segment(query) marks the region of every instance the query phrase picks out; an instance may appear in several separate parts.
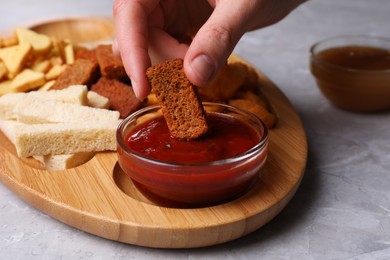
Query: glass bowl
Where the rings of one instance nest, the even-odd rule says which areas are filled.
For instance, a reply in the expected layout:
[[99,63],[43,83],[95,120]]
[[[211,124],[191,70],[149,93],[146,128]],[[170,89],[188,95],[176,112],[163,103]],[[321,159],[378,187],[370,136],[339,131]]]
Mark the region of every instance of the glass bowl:
[[122,121],[117,130],[117,151],[119,164],[124,172],[130,177],[137,188],[152,201],[164,205],[171,205],[179,207],[195,207],[215,204],[227,201],[237,197],[246,192],[257,179],[267,157],[268,137],[268,130],[265,124],[256,116],[243,110],[225,104],[209,103],[202,103],[208,116],[213,115],[237,119],[252,129],[257,137],[253,147],[242,153],[225,159],[207,162],[176,162],[153,159],[131,149],[126,142],[132,130],[147,121],[162,116],[160,105],[155,105],[144,108],[134,113]]
[[362,36],[338,36],[326,39],[314,44],[311,48],[310,68],[320,90],[329,101],[336,106],[343,109],[355,112],[375,112],[390,109],[390,39],[385,38],[360,35]]

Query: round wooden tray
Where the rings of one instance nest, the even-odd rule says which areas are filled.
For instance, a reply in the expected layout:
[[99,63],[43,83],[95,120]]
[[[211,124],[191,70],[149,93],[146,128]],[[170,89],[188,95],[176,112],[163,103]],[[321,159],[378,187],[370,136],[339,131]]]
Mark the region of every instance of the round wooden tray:
[[[78,167],[63,171],[47,171],[34,167],[34,163],[17,157],[14,147],[0,131],[0,180],[26,202],[49,215],[69,225],[104,238],[143,246],[161,248],[189,248],[213,245],[239,238],[261,227],[277,215],[287,204],[295,193],[303,176],[307,158],[307,143],[304,128],[298,115],[286,97],[268,78],[258,71],[262,91],[268,99],[279,118],[278,125],[270,131],[269,156],[259,180],[253,188],[241,197],[229,202],[210,207],[186,209],[172,208],[155,205],[140,193],[119,167],[115,153],[100,153],[88,162]],[[66,37],[77,41],[84,32],[85,23],[91,31],[94,24],[99,32],[107,30],[102,39],[113,35],[112,27],[102,27],[96,22],[88,23],[88,19],[75,19],[39,24],[39,31],[49,34],[53,32],[60,36],[63,29]]]

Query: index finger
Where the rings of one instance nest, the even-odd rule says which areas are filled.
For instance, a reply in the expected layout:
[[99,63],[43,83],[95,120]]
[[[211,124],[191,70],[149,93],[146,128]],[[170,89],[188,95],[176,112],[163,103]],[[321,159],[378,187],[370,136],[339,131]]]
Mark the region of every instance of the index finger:
[[150,59],[148,53],[148,34],[149,30],[148,25],[148,17],[159,2],[158,0],[115,0],[113,9],[116,34],[116,43],[123,63],[126,71],[131,80],[134,92],[138,99],[143,99],[148,95],[150,87],[146,77],[146,70],[150,65]]

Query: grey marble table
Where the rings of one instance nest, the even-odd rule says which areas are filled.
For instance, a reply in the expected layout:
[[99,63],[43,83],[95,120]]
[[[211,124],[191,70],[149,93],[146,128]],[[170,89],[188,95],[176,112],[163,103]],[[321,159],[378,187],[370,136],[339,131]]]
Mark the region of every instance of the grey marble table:
[[[368,34],[390,37],[390,5],[388,0],[314,0],[304,4],[279,23],[265,29],[249,33],[242,38],[235,51],[269,76],[287,96],[300,114],[307,133],[309,149],[308,163],[303,181],[296,195],[286,208],[268,224],[250,235],[228,243],[206,248],[182,250],[165,250],[145,248],[103,239],[68,226],[31,207],[0,183],[0,259],[195,259],[199,258],[230,259],[390,259],[390,113],[370,114],[356,114],[343,111],[331,106],[319,92],[310,74],[308,65],[310,45],[323,38],[340,34]],[[0,30],[46,19],[68,16],[93,15],[111,15],[112,1],[106,0],[86,1],[12,0],[0,0]]]

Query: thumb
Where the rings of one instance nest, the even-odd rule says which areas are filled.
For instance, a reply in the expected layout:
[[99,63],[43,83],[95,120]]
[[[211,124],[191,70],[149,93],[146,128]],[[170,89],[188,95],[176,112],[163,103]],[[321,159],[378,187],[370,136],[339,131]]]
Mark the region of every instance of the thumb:
[[249,26],[246,22],[248,6],[246,1],[222,1],[216,7],[209,19],[200,29],[195,36],[184,58],[184,68],[187,78],[194,84],[200,86],[206,86],[211,80],[222,66],[226,63],[227,59],[232,52],[235,46],[239,40],[246,31]]

